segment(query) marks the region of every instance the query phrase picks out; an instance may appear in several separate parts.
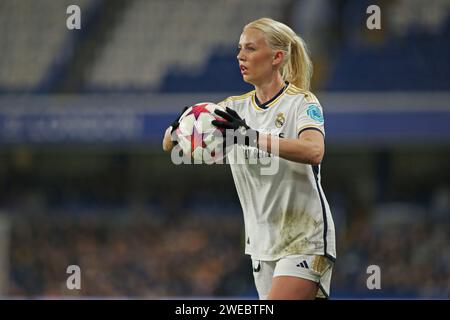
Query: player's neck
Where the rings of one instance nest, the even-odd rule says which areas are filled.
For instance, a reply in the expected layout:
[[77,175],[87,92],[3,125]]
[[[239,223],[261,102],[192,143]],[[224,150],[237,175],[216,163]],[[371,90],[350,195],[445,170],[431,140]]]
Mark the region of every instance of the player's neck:
[[266,83],[264,83],[255,87],[256,96],[261,104],[263,104],[272,99],[275,95],[279,93],[282,88],[286,85],[284,81],[280,78],[277,77],[276,79],[272,79],[272,80]]

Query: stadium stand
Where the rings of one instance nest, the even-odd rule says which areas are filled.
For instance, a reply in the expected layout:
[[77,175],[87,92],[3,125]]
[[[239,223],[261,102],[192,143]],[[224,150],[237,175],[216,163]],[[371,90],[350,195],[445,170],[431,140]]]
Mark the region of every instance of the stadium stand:
[[[57,67],[67,51],[69,32],[65,27],[66,9],[74,1],[64,0],[60,1],[44,0],[35,1],[31,0],[16,1],[6,0],[0,2],[0,46],[1,50],[0,57],[0,92],[38,92],[51,69]],[[80,0],[78,4],[88,9],[96,0]]]
[[[384,90],[449,90],[449,82],[445,80],[450,66],[447,58],[450,54],[450,46],[447,35],[450,30],[449,7],[448,2],[439,0],[430,1],[425,10],[419,1],[413,6],[407,1],[399,1],[394,4],[387,4],[382,16],[386,21],[382,30],[371,33],[364,28],[368,1],[355,2],[349,1],[331,2],[323,1],[321,10],[310,11],[317,16],[308,17],[308,21],[319,21],[323,12],[328,13],[329,25],[319,25],[315,32],[297,20],[308,1],[217,1],[195,0],[191,1],[135,0],[126,2],[114,0],[107,3],[103,0],[89,0],[77,1],[83,9],[83,17],[91,32],[70,33],[67,29],[54,27],[62,20],[61,15],[70,1],[61,1],[56,5],[46,0],[38,2],[4,0],[1,5],[0,20],[4,36],[0,39],[2,49],[0,89],[5,92],[45,92],[59,90],[63,92],[76,90],[88,92],[241,92],[250,88],[239,80],[240,75],[236,66],[235,47],[242,27],[247,22],[259,16],[283,17],[289,8],[295,8],[292,3],[299,3],[298,8],[292,11],[289,19],[301,35],[303,31],[312,46],[316,61],[316,76],[313,80],[316,89],[373,91]],[[329,12],[342,12],[339,19]],[[327,35],[322,42],[316,40],[322,38],[321,32]]]
[[[96,90],[113,89],[158,90],[164,77],[169,70],[177,70],[191,74],[202,74],[208,69],[206,64],[212,50],[222,50],[226,48],[235,47],[242,25],[254,18],[268,15],[278,18],[281,14],[281,9],[284,1],[257,0],[245,1],[213,1],[199,0],[189,1],[161,0],[153,1],[137,0],[128,8],[110,40],[103,48],[98,60],[91,71],[87,87]],[[216,71],[213,75],[215,79],[219,78]],[[199,88],[205,90],[200,83]],[[206,82],[212,80],[207,77]],[[223,88],[219,86],[218,91]]]
[[[376,91],[415,90],[419,91],[436,90],[446,90],[450,88],[447,76],[450,71],[450,64],[448,58],[450,54],[450,43],[447,38],[450,31],[450,21],[448,13],[450,9],[449,1],[431,1],[425,8],[423,2],[415,6],[409,1],[399,1],[391,6],[391,10],[382,17],[387,20],[385,29],[380,30],[378,36],[374,37],[372,33],[358,27],[365,24],[364,17],[360,13],[364,8],[364,1],[357,6],[348,1],[343,14],[348,18],[348,24],[344,27],[349,29],[336,55],[328,81],[323,88],[327,90],[345,90]],[[354,72],[345,72],[350,69]]]

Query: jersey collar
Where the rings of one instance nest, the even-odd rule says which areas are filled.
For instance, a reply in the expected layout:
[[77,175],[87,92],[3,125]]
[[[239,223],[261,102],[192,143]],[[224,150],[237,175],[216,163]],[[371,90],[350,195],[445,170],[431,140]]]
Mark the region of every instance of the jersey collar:
[[266,102],[262,104],[259,101],[256,95],[256,90],[254,93],[252,97],[252,103],[255,108],[259,110],[266,110],[277,102],[279,99],[286,91],[290,84],[286,80],[286,84],[273,98]]

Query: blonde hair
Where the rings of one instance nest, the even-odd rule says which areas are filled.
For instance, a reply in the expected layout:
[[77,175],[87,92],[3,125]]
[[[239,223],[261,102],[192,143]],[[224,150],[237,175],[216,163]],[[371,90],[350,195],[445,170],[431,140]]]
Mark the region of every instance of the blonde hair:
[[281,50],[285,52],[285,56],[280,68],[280,72],[283,80],[291,83],[303,90],[309,90],[313,69],[312,63],[305,43],[302,38],[297,35],[290,27],[278,21],[268,18],[261,18],[247,24],[243,29],[250,28],[258,29],[263,32],[270,47],[274,50]]

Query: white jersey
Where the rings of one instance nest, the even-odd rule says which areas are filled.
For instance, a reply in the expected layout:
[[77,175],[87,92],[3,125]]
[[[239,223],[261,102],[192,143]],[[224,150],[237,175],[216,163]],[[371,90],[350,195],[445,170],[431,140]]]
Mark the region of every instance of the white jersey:
[[[320,167],[298,163],[279,158],[277,170],[274,175],[261,175],[262,164],[256,160],[273,156],[254,148],[235,146],[231,154],[245,160],[236,164],[230,159],[230,166],[244,215],[245,233],[245,253],[250,255],[255,259],[272,261],[291,254],[311,254],[328,256],[334,261],[336,256],[334,224],[328,203],[321,187],[320,176]],[[259,105],[254,91],[240,96],[230,97],[218,104],[235,110],[252,129],[286,138],[297,139],[302,130],[315,129],[325,135],[322,108],[316,97],[312,93],[301,90],[290,83],[270,101],[263,105]]]

